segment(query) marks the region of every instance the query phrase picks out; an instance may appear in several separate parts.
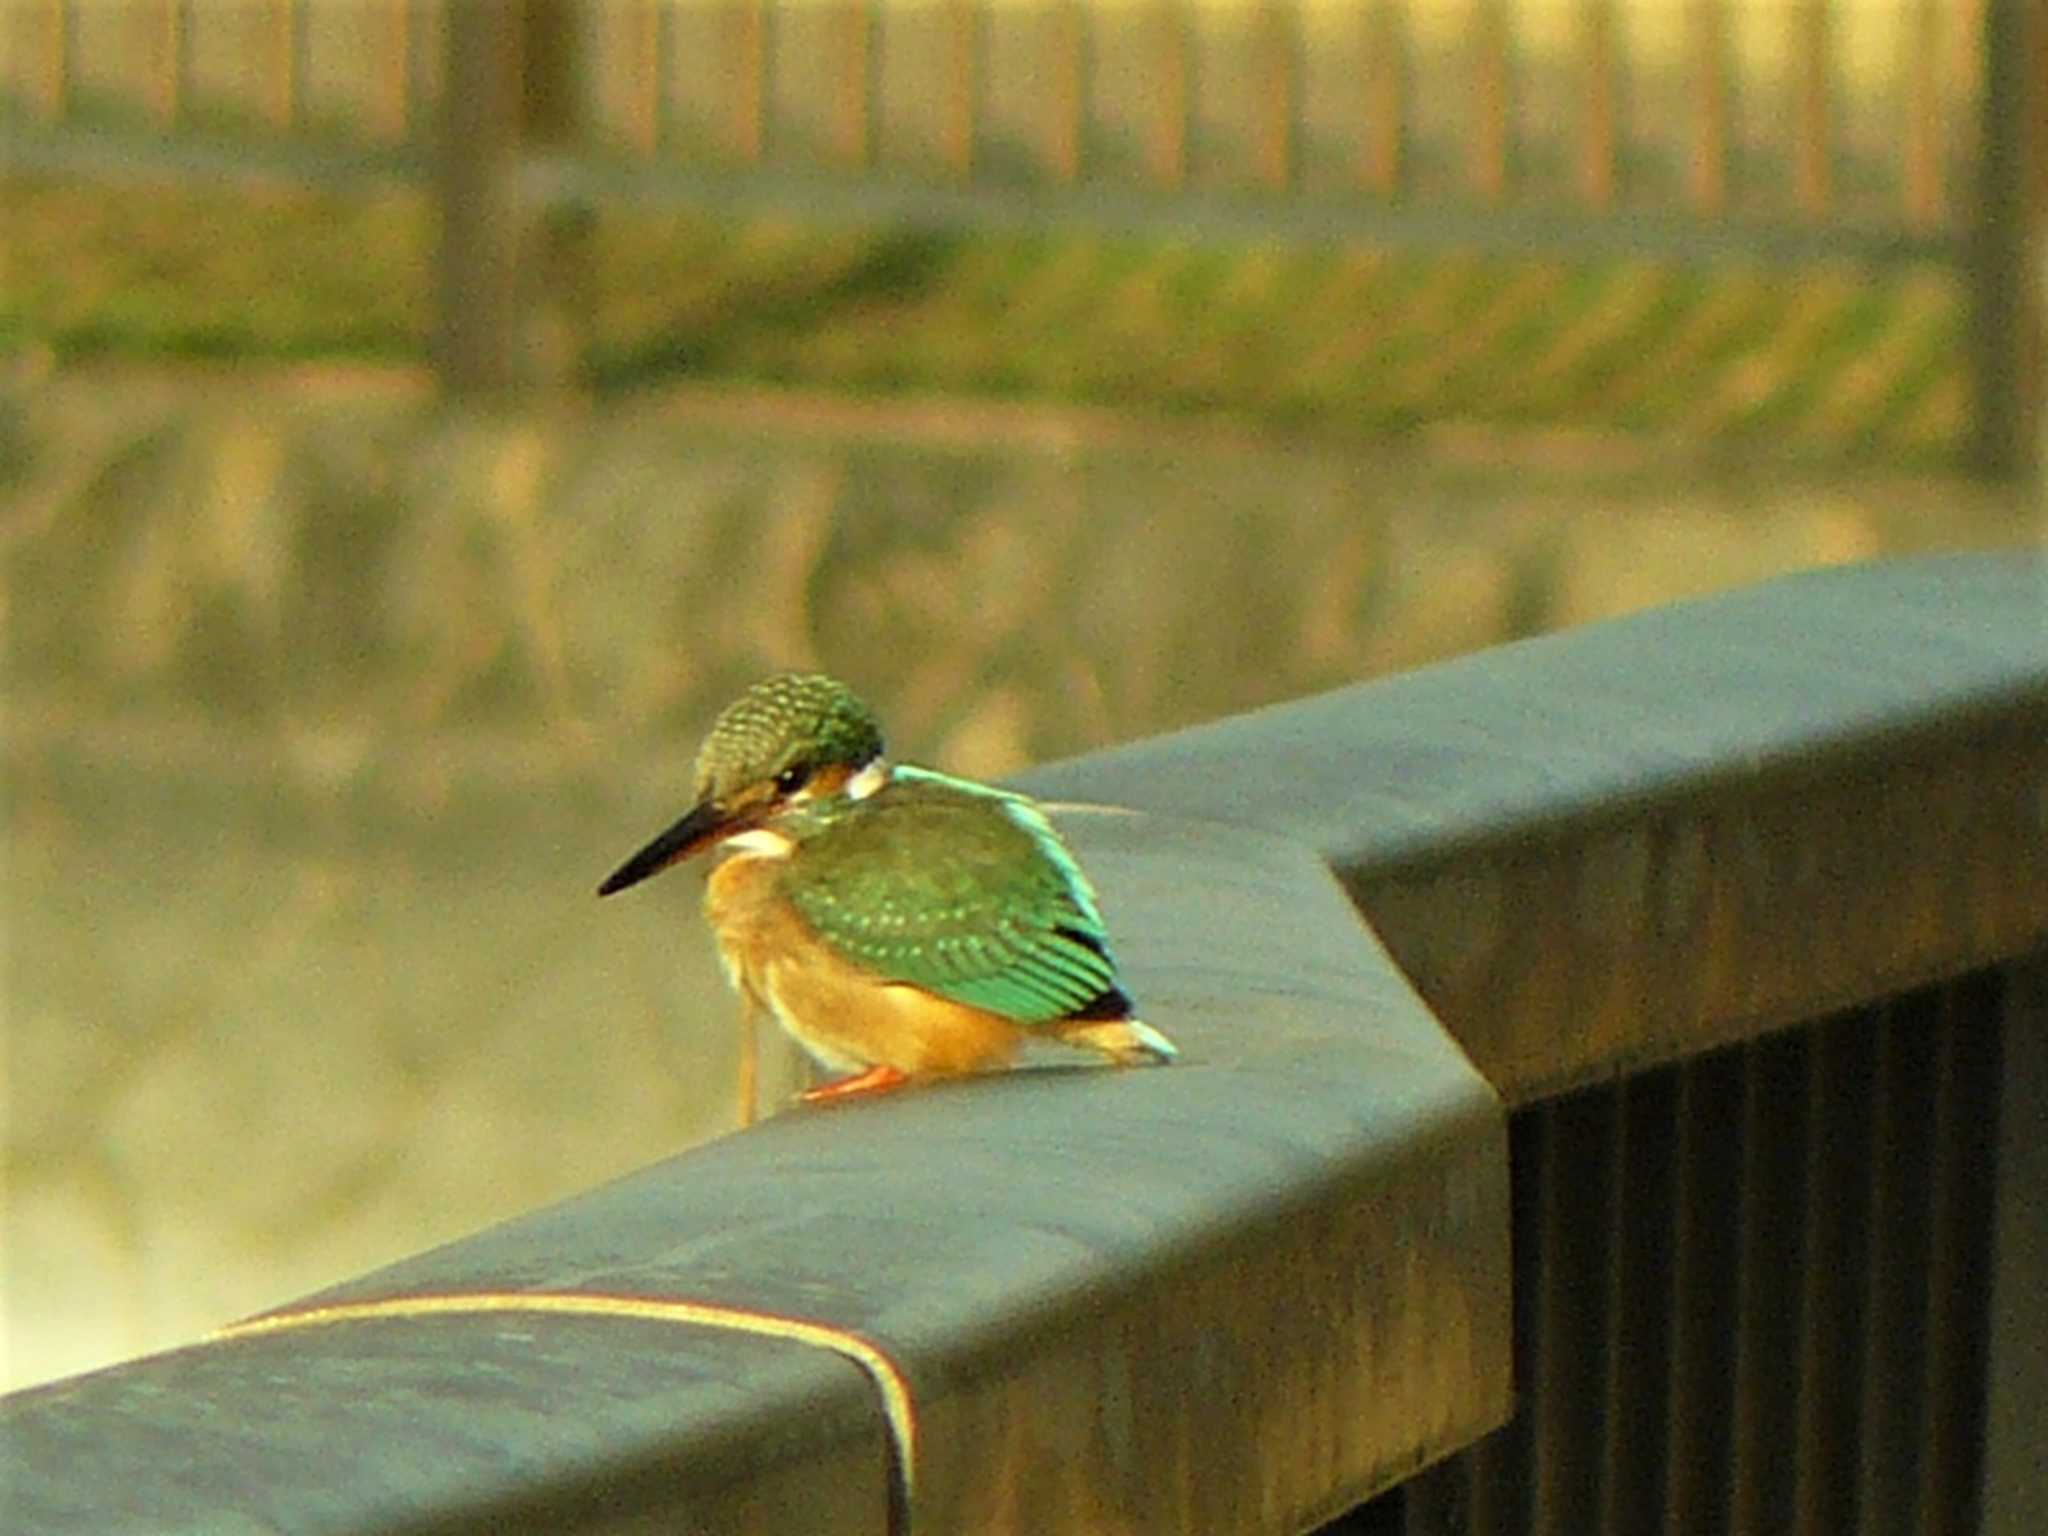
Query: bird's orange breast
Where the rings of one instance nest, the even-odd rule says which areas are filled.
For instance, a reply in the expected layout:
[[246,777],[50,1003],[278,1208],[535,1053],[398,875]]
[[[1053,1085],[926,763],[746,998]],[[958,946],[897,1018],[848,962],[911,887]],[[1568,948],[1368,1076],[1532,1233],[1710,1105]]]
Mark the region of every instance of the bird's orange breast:
[[824,942],[779,892],[779,857],[739,852],[718,865],[707,882],[705,908],[732,983],[750,1003],[766,1006],[793,1037],[826,1066],[845,1072],[881,1064],[913,1076],[949,1075],[1002,1065],[1016,1052],[1022,1033],[1010,1020],[904,983],[891,982],[848,961]]

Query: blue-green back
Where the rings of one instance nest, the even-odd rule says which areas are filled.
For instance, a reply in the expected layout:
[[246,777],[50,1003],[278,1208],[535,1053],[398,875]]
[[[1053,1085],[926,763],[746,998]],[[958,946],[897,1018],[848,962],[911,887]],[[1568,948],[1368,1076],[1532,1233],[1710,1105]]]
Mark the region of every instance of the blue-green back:
[[919,769],[899,768],[889,784],[864,801],[824,810],[804,834],[782,877],[785,894],[803,918],[838,953],[876,974],[1029,1024],[1046,1023],[1101,1004],[1116,985],[1115,968],[1093,890],[1041,810],[1024,798]]

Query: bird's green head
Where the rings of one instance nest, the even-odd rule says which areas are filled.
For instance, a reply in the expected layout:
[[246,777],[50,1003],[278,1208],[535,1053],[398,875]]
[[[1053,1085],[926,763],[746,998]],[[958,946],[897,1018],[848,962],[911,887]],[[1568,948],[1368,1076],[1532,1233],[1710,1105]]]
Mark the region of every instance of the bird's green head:
[[722,712],[700,747],[695,764],[695,805],[676,823],[629,859],[598,888],[601,895],[623,889],[702,849],[764,825],[788,812],[878,787],[886,776],[883,737],[872,710],[844,684],[821,674],[780,673],[756,683]]
[[733,804],[752,798],[838,791],[850,776],[882,756],[884,740],[872,710],[843,683],[822,674],[780,673],[756,683],[723,711],[700,747],[696,760],[696,798]]

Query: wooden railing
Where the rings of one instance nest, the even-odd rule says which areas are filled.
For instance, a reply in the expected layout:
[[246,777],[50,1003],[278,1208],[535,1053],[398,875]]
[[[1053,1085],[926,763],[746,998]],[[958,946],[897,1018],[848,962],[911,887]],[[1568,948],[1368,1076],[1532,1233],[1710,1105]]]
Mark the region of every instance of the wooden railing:
[[1511,1425],[1337,1528],[1364,1533],[1806,1532],[1866,1536],[2033,1530],[2048,1495],[2038,1447],[2048,1286],[2048,1161],[2038,1129],[2048,1077],[2048,558],[2037,554],[1931,560],[1820,572],[1481,655],[1047,769],[1033,787],[1085,799],[1115,793],[1160,815],[1257,823],[1313,846],[1336,870],[1408,976],[1511,1107],[1518,1412]]
[[775,1119],[637,1175],[163,1354],[0,1403],[0,1468],[13,1524],[40,1532],[622,1530],[1024,1532],[1683,1532],[2022,1532],[2048,1497],[2037,1446],[2048,1331],[2048,1161],[2038,1127],[2048,1063],[2048,557],[2012,553],[1824,571],[1516,646],[1036,771],[1114,907],[1131,982],[1188,1060],[1157,1072],[1029,1071]]
[[1593,0],[1547,8],[1486,0],[1453,9],[1398,0],[1323,9],[1286,0],[1098,6],[1067,0],[720,0],[516,0],[274,0],[260,8],[153,0],[114,9],[49,0],[14,11],[8,158],[17,163],[127,169],[140,164],[290,176],[427,175],[423,146],[442,143],[442,372],[457,387],[499,387],[521,374],[523,308],[547,302],[545,240],[529,235],[526,212],[616,196],[939,226],[1076,222],[1213,238],[1346,238],[1420,246],[1955,266],[1971,291],[1976,458],[1996,470],[2032,459],[2038,313],[2028,251],[2037,198],[2039,0],[1924,1],[1856,11],[1829,0],[1696,0],[1681,12]]

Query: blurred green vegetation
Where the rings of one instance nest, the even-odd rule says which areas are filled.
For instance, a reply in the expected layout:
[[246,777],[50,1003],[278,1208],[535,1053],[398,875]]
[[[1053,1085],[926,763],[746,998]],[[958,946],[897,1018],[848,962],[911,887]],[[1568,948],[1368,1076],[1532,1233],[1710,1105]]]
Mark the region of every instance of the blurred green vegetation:
[[[605,207],[591,227],[584,359],[588,383],[605,390],[686,378],[888,394],[927,393],[1085,403],[1233,417],[1260,426],[1341,438],[1407,433],[1431,424],[1627,432],[1942,467],[1955,463],[1967,430],[1963,291],[1954,273],[1932,267],[1890,271],[1396,253],[1362,247],[1200,245],[1078,232],[935,234],[759,220],[737,225],[698,215]],[[57,358],[420,359],[431,328],[433,209],[414,191],[344,196],[278,184],[255,189],[198,182],[95,184],[19,175],[0,179],[8,210],[10,258],[0,273],[0,343],[46,348]]]

